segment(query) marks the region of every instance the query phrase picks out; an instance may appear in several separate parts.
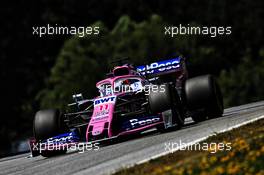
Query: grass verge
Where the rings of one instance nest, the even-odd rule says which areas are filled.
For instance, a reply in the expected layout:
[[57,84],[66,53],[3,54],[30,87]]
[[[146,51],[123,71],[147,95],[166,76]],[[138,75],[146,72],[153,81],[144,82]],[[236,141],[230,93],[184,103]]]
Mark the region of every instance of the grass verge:
[[120,170],[114,175],[126,175],[131,174],[140,175],[151,174],[156,175],[171,174],[180,175],[195,174],[208,175],[206,174],[215,175],[223,174],[248,175],[253,174],[260,175],[264,175],[264,119],[260,120],[232,130],[228,132],[223,133],[212,136],[200,143],[202,144],[207,143],[231,143],[231,150],[225,150],[223,151],[217,150],[218,146],[216,146],[216,152],[212,154],[212,148],[208,149],[208,151],[192,151],[188,150],[182,151],[177,151],[173,153],[130,168]]

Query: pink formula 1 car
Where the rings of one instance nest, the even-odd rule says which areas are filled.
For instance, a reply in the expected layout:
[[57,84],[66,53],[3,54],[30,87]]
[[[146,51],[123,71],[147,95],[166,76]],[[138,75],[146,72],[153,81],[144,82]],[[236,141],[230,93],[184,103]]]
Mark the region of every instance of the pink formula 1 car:
[[[222,116],[223,112],[223,102],[221,93],[218,85],[212,76],[208,75],[187,79],[187,72],[184,59],[180,57],[171,59],[160,61],[146,65],[134,67],[129,64],[124,64],[120,66],[114,67],[111,73],[107,74],[107,78],[101,81],[96,84],[100,95],[92,99],[84,99],[82,94],[73,95],[74,103],[69,104],[70,108],[73,108],[73,112],[63,113],[56,109],[39,110],[36,114],[34,120],[34,139],[30,139],[30,145],[33,157],[40,154],[43,156],[48,157],[66,152],[66,149],[61,149],[65,145],[69,145],[82,142],[89,143],[93,143],[105,140],[110,140],[118,138],[125,135],[138,134],[150,128],[156,128],[162,132],[172,128],[178,128],[182,127],[186,116],[191,116],[195,122],[200,122],[209,118]],[[46,145],[56,144],[56,149],[47,150]],[[41,151],[43,144],[45,148]]]

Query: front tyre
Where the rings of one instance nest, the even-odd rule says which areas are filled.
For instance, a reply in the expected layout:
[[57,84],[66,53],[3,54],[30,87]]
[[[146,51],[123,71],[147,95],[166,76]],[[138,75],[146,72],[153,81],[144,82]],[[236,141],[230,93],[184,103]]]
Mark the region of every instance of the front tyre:
[[[39,141],[44,140],[57,135],[66,131],[66,126],[65,126],[63,121],[62,120],[62,115],[61,115],[59,110],[55,109],[48,109],[46,110],[41,110],[36,113],[33,124],[33,130],[34,136],[38,142]],[[66,149],[64,150],[46,150],[40,153],[41,155],[45,157],[49,157],[61,154],[66,153],[67,150]]]

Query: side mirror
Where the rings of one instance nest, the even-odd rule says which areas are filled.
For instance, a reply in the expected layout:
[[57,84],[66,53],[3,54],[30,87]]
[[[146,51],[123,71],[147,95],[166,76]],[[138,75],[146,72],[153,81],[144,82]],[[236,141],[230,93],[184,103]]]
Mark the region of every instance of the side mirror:
[[85,100],[84,99],[82,93],[78,93],[80,94],[75,94],[72,96],[74,101],[77,103],[79,101]]

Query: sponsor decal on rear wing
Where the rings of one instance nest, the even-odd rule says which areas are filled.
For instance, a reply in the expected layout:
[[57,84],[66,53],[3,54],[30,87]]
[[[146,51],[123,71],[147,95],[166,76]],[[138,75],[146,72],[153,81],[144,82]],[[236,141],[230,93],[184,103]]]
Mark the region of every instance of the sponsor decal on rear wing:
[[163,74],[165,74],[169,73],[174,72],[178,69],[180,68],[180,63],[182,58],[181,57],[177,57],[172,59],[155,62],[147,65],[143,65],[139,66],[136,67],[137,71],[141,73],[142,75],[151,76],[155,76]]

